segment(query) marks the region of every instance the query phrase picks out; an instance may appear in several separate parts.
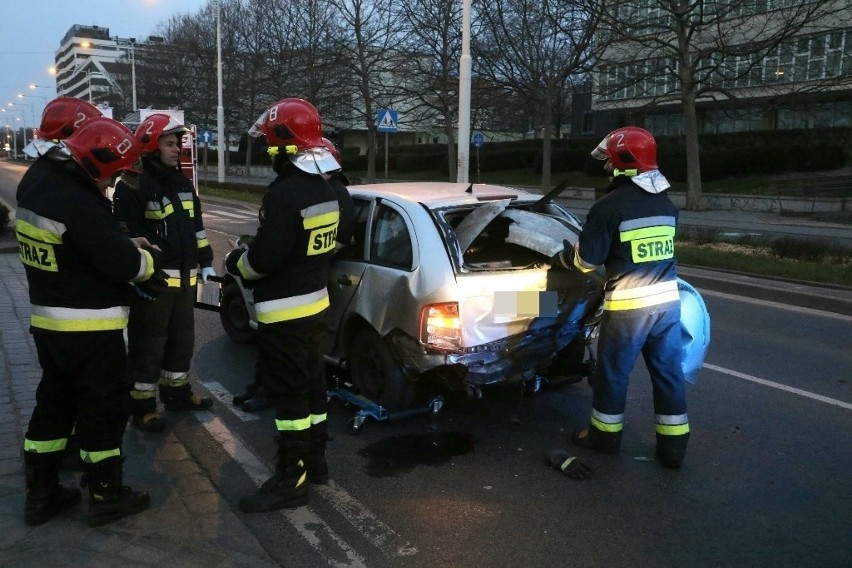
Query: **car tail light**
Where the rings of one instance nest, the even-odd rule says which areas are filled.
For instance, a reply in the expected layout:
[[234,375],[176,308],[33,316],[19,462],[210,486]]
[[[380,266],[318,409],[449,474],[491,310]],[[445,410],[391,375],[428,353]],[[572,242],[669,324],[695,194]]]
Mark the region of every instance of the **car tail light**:
[[420,321],[420,342],[426,347],[443,350],[459,350],[461,342],[458,302],[427,305],[422,309]]

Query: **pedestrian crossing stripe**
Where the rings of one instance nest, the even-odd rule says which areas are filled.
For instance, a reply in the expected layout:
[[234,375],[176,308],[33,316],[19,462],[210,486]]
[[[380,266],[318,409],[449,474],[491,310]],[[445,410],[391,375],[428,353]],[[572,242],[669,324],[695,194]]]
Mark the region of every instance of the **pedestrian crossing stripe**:
[[227,219],[250,220],[257,220],[257,214],[248,212],[244,213],[237,213],[216,209],[210,209],[205,211],[204,216],[207,219],[211,219],[222,220]]

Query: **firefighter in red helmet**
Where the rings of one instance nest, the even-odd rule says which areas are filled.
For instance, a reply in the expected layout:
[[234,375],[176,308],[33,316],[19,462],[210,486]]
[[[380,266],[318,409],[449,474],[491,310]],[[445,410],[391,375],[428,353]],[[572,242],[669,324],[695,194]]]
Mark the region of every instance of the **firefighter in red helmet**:
[[156,112],[141,121],[135,135],[141,149],[143,173],[139,179],[119,181],[113,197],[115,215],[132,237],[144,237],[162,250],[162,266],[169,277],[167,291],[152,301],[140,295],[132,299],[128,329],[129,364],[132,383],[132,423],[143,432],[158,432],[164,430],[165,422],[157,406],[157,391],[165,409],[171,411],[194,411],[211,409],[213,399],[194,394],[189,379],[190,364],[194,348],[194,307],[198,277],[205,279],[216,275],[212,266],[213,254],[203,222],[200,200],[190,180],[181,172],[179,161],[182,137],[189,130],[172,116]]
[[72,134],[87,120],[102,116],[101,112],[93,105],[81,99],[70,97],[59,97],[48,102],[43,112],[40,125],[35,131],[35,138],[23,150],[26,155],[36,160],[23,176],[18,186],[16,199],[20,200],[23,194],[49,167],[48,162],[39,159],[58,147],[58,142],[67,138]]
[[[341,169],[327,173],[321,175],[329,183],[336,194],[340,211],[339,225],[338,225],[336,250],[339,250],[350,244],[355,220],[354,202],[347,188],[349,181]],[[258,376],[256,375],[252,383],[247,386],[245,393],[233,397],[233,404],[248,412],[255,412],[263,410],[269,407],[269,402]],[[322,137],[322,144],[332,155],[337,162],[342,166],[342,162],[338,148],[329,138]],[[315,430],[321,429],[319,425]]]
[[313,104],[301,99],[287,98],[274,103],[264,112],[250,131],[253,136],[265,135],[276,176],[264,196],[260,212],[260,226],[253,241],[248,247],[231,253],[225,261],[228,272],[252,283],[258,327],[258,364],[256,374],[275,412],[275,422],[278,433],[278,453],[275,475],[264,484],[257,493],[240,499],[240,509],[245,512],[259,512],[299,506],[308,502],[307,483],[326,483],[328,478],[325,448],[327,433],[327,397],[322,346],[329,302],[327,283],[330,262],[335,249],[339,217],[338,197],[324,176],[341,168],[338,162],[323,144],[320,117]]
[[36,392],[36,403],[24,440],[27,493],[24,522],[36,526],[80,501],[80,491],[58,484],[59,461],[75,423],[90,496],[87,523],[95,527],[147,509],[150,499],[146,492],[134,491],[122,484],[122,439],[130,408],[123,331],[127,322],[132,283],[155,296],[165,283],[165,275],[157,269],[159,253],[143,239],[128,239],[114,217],[105,191],[123,171],[135,169],[140,147],[127,127],[109,118],[90,118],[45,157],[47,170],[31,184],[17,205],[16,232],[21,259],[26,271],[32,308],[31,328],[43,374]]
[[641,353],[653,383],[657,457],[664,466],[679,469],[685,456],[690,430],[687,413],[685,379],[682,371],[680,305],[673,241],[679,212],[666,193],[669,183],[657,168],[657,143],[649,131],[635,127],[624,127],[610,132],[591,154],[604,161],[613,178],[605,195],[592,205],[576,249],[566,248],[557,259],[565,267],[588,272],[600,265],[606,266],[607,279],[598,344],[598,362],[592,383],[593,395],[591,418],[588,428],[573,433],[572,440],[576,445],[614,454],[620,447],[630,372]]

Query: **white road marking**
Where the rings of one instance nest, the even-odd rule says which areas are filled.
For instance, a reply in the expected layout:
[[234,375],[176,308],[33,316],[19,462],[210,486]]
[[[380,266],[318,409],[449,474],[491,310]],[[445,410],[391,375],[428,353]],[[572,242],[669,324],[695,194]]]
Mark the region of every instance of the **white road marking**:
[[766,300],[752,298],[704,289],[699,290],[702,295],[712,296],[732,300],[775,308],[782,309],[804,314],[821,316],[839,320],[852,322],[852,316],[810,308],[792,305]]
[[852,404],[799,389],[732,370],[714,365],[706,363],[702,367],[742,379],[781,390],[787,392],[849,410],[852,410]]
[[[326,485],[316,485],[312,489],[319,493],[335,510],[375,547],[388,557],[411,556],[417,553],[417,548],[405,541],[394,531],[332,480]],[[211,435],[252,480],[259,487],[274,474],[255,453],[211,411],[192,413]],[[332,566],[342,568],[366,568],[365,560],[307,506],[281,512],[307,542],[320,553],[320,547],[332,542],[339,547],[343,557],[347,559],[346,563],[334,562]],[[210,381],[201,384],[220,400],[233,397],[219,382]],[[238,410],[228,404],[228,408],[237,415],[244,414],[254,420],[258,417]]]
[[251,421],[260,419],[260,415],[253,413],[248,413],[241,410],[232,404],[233,395],[223,386],[217,382],[213,381],[208,381],[201,384],[216,398],[229,408],[229,410],[243,421]]
[[222,216],[236,219],[245,220],[257,220],[257,214],[252,214],[248,212],[240,213],[236,213],[215,209],[211,210],[207,210],[203,213],[205,218],[218,217]]

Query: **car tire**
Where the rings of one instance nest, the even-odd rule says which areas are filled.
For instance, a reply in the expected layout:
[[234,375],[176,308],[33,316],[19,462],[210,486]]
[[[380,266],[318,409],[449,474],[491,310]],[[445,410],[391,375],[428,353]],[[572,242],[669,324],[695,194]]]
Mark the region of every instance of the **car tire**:
[[358,332],[351,345],[349,359],[350,379],[361,395],[390,411],[400,410],[409,407],[414,397],[414,392],[409,384],[401,367],[387,346],[375,332],[366,329]]
[[229,282],[223,286],[220,304],[220,317],[223,328],[230,339],[237,343],[246,344],[256,342],[256,332],[250,325],[250,320],[246,305],[239,286],[234,282]]

